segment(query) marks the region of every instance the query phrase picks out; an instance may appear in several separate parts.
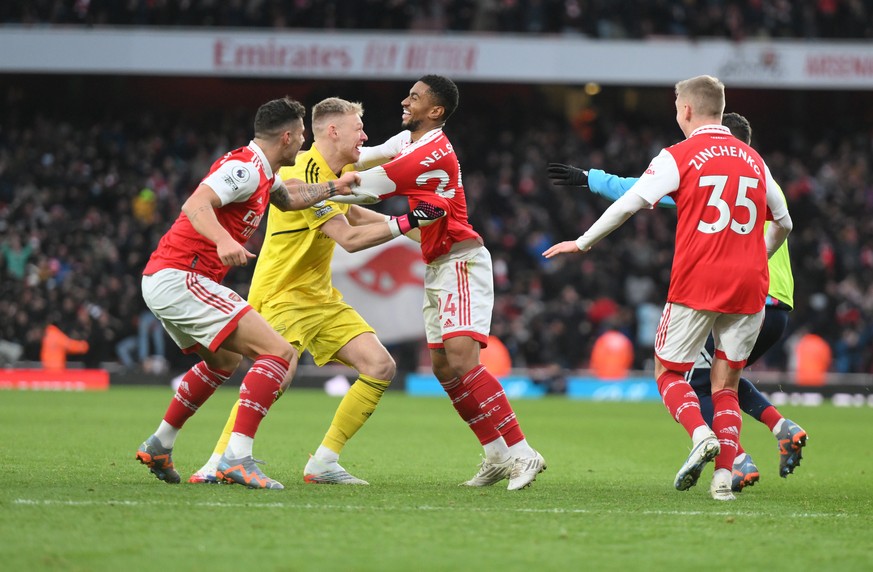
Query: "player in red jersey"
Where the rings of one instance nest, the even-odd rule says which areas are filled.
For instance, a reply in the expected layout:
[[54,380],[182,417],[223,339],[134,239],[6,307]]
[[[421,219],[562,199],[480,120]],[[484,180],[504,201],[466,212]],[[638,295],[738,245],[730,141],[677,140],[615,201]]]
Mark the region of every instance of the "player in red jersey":
[[[700,76],[676,83],[676,119],[687,139],[661,151],[631,190],[610,206],[588,231],[576,240],[555,244],[543,253],[548,259],[562,253],[585,252],[642,208],[650,208],[668,193],[677,204],[677,226],[674,257],[667,302],[657,331],[655,374],[666,407],[692,438],[693,449],[673,482],[677,490],[686,490],[696,483],[706,463],[715,458],[717,463],[709,493],[717,500],[735,500],[731,490],[731,466],[737,450],[741,423],[737,392],[740,375],[760,330],[769,281],[767,260],[781,246],[793,226],[787,207],[765,163],[754,149],[734,138],[721,121],[725,103],[723,83],[710,76]],[[711,370],[712,400],[715,409],[712,429],[703,421],[697,396],[682,374],[691,368],[711,331],[716,345]],[[764,234],[763,225],[769,211],[774,221]]]
[[480,348],[487,346],[494,297],[491,257],[480,236],[468,222],[466,201],[458,159],[451,143],[442,128],[457,106],[459,97],[456,85],[446,77],[427,74],[416,82],[402,103],[402,126],[411,132],[411,142],[396,158],[382,166],[359,173],[362,181],[350,197],[339,197],[340,202],[372,203],[393,195],[407,196],[413,209],[421,202],[427,202],[446,211],[447,215],[421,230],[421,248],[426,263],[424,317],[433,370],[460,415],[469,425],[485,449],[485,457],[477,474],[462,485],[487,486],[508,478],[508,490],[516,490],[528,486],[546,467],[543,457],[528,444],[500,383],[480,362]]
[[275,175],[281,166],[292,165],[304,141],[304,105],[287,97],[266,102],[257,111],[254,122],[254,139],[246,146],[227,153],[213,164],[208,174],[182,206],[182,212],[160,242],[144,269],[142,284],[144,300],[179,347],[186,353],[196,353],[203,359],[184,376],[156,432],[139,447],[136,456],[159,479],[171,484],[181,481],[172,461],[172,451],[179,429],[233,372],[245,356],[254,361],[240,386],[240,408],[230,441],[218,468],[219,478],[253,488],[282,489],[282,484],[266,476],[253,461],[252,446],[256,430],[272,404],[291,363],[297,360],[297,353],[244,299],[221,283],[231,266],[242,266],[255,256],[243,246],[258,226],[269,203],[281,210],[300,210],[337,195],[348,195],[358,175],[349,172],[335,181],[317,184],[294,183],[289,187]]

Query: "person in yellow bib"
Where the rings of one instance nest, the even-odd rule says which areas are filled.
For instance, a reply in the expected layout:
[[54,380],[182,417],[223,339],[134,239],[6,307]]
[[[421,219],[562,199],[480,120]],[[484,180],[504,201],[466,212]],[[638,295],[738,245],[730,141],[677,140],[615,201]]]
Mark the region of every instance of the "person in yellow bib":
[[[402,234],[415,238],[419,224],[427,225],[446,213],[425,203],[402,217],[390,217],[360,206],[323,201],[304,211],[284,212],[270,208],[265,239],[254,274],[248,301],[299,353],[308,349],[318,366],[337,361],[353,368],[360,374],[341,402],[322,442],[305,466],[304,481],[308,483],[367,485],[366,481],[349,474],[339,463],[339,456],[347,442],[371,416],[395,374],[395,362],[369,325],[332,284],[331,261],[336,243],[351,253],[386,242]],[[361,104],[329,97],[312,108],[313,145],[298,157],[295,166],[281,169],[279,173],[281,179],[323,183],[337,179],[344,172],[377,165],[395,156],[409,143],[409,131],[403,131],[379,146],[362,148],[367,139],[363,126]],[[230,437],[237,409],[237,402],[209,461],[189,478],[190,483],[214,483],[216,465]],[[282,392],[289,386],[298,365],[295,359],[282,386]]]

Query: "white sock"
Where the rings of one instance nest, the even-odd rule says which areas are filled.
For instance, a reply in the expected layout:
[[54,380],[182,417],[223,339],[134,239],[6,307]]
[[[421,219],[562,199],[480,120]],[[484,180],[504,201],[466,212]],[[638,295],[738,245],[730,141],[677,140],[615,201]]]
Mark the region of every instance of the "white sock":
[[781,418],[774,427],[772,431],[773,435],[778,437],[778,435],[782,428],[785,421],[785,418]]
[[530,446],[526,440],[527,439],[522,439],[521,441],[509,447],[510,454],[514,457],[528,458],[532,458],[536,456],[536,452]]
[[155,433],[155,435],[164,447],[168,449],[173,449],[175,441],[179,432],[179,429],[174,427],[165,421],[162,420],[158,428]]
[[313,456],[316,459],[327,464],[338,464],[339,454],[324,446],[325,445],[320,445]]
[[702,425],[696,428],[695,428],[692,434],[692,441],[694,447],[713,432],[710,427],[706,425]]
[[744,452],[735,457],[734,463],[740,462],[741,463],[745,460],[746,456],[746,453]]
[[510,450],[502,436],[492,441],[483,445],[485,453],[486,460],[492,463],[504,463],[511,455]]
[[229,459],[238,459],[250,456],[252,456],[253,442],[253,438],[237,432],[233,432],[229,440],[228,445],[225,451],[225,456]]
[[201,473],[214,473],[217,469],[218,463],[222,455],[213,452],[208,461],[196,472]]
[[721,480],[722,481],[726,481],[730,483],[732,479],[732,474],[730,470],[726,469],[716,469],[713,474],[713,481]]

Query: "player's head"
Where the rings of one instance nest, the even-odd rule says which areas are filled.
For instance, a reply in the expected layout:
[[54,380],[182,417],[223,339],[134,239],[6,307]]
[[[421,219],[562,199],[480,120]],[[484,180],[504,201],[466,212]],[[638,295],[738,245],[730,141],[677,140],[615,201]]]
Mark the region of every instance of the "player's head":
[[435,75],[425,75],[413,86],[408,95],[401,103],[404,110],[402,122],[403,127],[411,131],[428,130],[443,125],[454,112],[458,106],[459,96],[458,88],[453,81],[443,76]]
[[687,137],[695,129],[701,125],[713,123],[720,124],[725,104],[725,85],[717,78],[707,75],[703,75],[681,81],[675,85],[677,122]]
[[733,135],[738,139],[748,144],[751,144],[752,129],[748,120],[743,116],[737,113],[732,112],[723,114],[722,119],[722,125],[728,127]]
[[305,108],[301,103],[286,96],[282,98],[273,100],[261,105],[256,114],[254,122],[254,137],[261,143],[276,147],[281,154],[280,163],[284,165],[294,165],[294,160],[304,141],[304,132],[303,119],[306,112]]
[[335,97],[331,97],[321,101],[312,108],[312,127],[314,140],[321,153],[328,152],[328,145],[331,152],[337,153],[344,164],[355,163],[360,159],[360,148],[368,138],[363,129],[362,116],[364,112],[362,104]]

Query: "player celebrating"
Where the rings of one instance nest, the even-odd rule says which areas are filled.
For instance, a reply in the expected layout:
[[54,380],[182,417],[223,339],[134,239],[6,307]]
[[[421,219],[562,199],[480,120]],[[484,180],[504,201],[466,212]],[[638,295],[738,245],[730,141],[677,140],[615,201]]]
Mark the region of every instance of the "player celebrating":
[[457,87],[450,79],[436,75],[426,75],[416,82],[402,103],[402,125],[411,132],[411,144],[389,163],[361,173],[361,184],[350,197],[337,197],[343,202],[375,202],[393,195],[407,196],[413,209],[424,201],[446,210],[447,216],[421,230],[422,253],[426,263],[424,317],[433,370],[459,414],[468,424],[485,449],[485,457],[477,474],[462,485],[489,486],[509,477],[508,490],[516,490],[530,485],[546,467],[543,457],[528,444],[500,383],[480,362],[480,348],[487,346],[494,295],[491,257],[481,238],[468,222],[466,202],[459,163],[451,143],[441,128],[457,107],[459,97]]
[[254,435],[275,398],[291,361],[297,359],[296,351],[238,294],[220,284],[231,266],[245,265],[256,256],[242,246],[257,229],[269,202],[281,210],[299,210],[339,194],[346,194],[358,177],[350,172],[334,182],[286,186],[275,174],[279,166],[293,165],[304,140],[304,105],[287,97],[266,102],[258,109],[254,122],[254,138],[248,145],[225,154],[211,166],[210,171],[183,205],[181,214],[160,241],[143,271],[143,299],[178,346],[186,353],[196,352],[203,360],[186,372],[156,432],[140,446],[135,457],[159,479],[171,484],[181,481],[172,461],[172,449],[181,427],[233,372],[245,355],[254,361],[240,386],[240,408],[229,443],[217,466],[217,478],[260,489],[283,489],[282,484],[266,476],[256,465],[252,455]]
[[[660,152],[634,187],[611,205],[584,235],[575,240],[555,244],[543,253],[548,259],[562,253],[585,252],[638,211],[656,204],[669,193],[677,204],[676,245],[667,302],[657,332],[655,374],[665,406],[691,437],[694,447],[673,481],[677,490],[686,490],[696,483],[706,463],[717,458],[710,493],[715,500],[735,500],[731,487],[731,467],[736,456],[742,420],[737,399],[738,380],[761,326],[768,283],[767,259],[782,245],[792,226],[787,206],[764,161],[751,147],[733,137],[721,123],[725,101],[723,84],[712,76],[700,76],[676,83],[676,120],[687,139]],[[691,369],[711,330],[716,344],[711,371],[711,385],[714,413],[712,430],[703,420],[698,399],[683,374]],[[765,233],[763,227],[767,207],[774,220]]]
[[[787,326],[788,312],[792,309],[794,285],[787,239],[769,260],[768,266],[770,279],[763,324],[747,362],[748,366],[755,363],[767,350],[780,340]],[[792,473],[802,458],[802,448],[806,445],[807,434],[800,426],[785,417],[762,395],[751,381],[743,377],[739,380],[738,401],[742,410],[768,426],[777,439],[779,454],[779,474],[783,478]],[[558,185],[580,186],[588,188],[594,193],[615,201],[636,183],[637,178],[622,178],[597,169],[585,170],[563,164],[549,163],[548,176]],[[704,419],[711,427],[713,416],[710,375],[714,342],[710,335],[690,374],[686,377],[699,398]],[[739,492],[758,481],[761,475],[753,460],[738,442],[738,453],[733,463],[732,491]],[[751,144],[751,126],[746,118],[736,113],[725,113],[722,118],[722,124],[729,128],[734,136],[747,144]],[[675,202],[666,195],[657,205],[666,208],[675,208]]]
[[[386,222],[386,216],[359,206],[323,201],[306,210],[284,212],[269,209],[266,236],[255,271],[248,301],[298,352],[309,350],[318,366],[336,360],[357,370],[359,377],[341,401],[323,441],[303,470],[306,483],[364,485],[369,483],[348,473],[339,463],[339,456],[347,442],[371,416],[394,376],[396,367],[393,359],[364,319],[344,301],[331,282],[331,261],[336,243],[350,252],[381,244],[446,213],[424,204],[416,211]],[[404,131],[378,147],[361,148],[367,137],[363,129],[363,106],[340,98],[327,98],[312,108],[313,146],[298,157],[295,166],[282,168],[278,175],[285,179],[302,179],[309,183],[324,183],[335,180],[355,164],[362,166],[382,163],[398,154],[409,141],[409,131]],[[216,468],[228,441],[238,411],[236,403],[210,460],[188,479],[193,483],[217,483]],[[290,385],[298,361],[293,360],[281,390]]]

